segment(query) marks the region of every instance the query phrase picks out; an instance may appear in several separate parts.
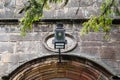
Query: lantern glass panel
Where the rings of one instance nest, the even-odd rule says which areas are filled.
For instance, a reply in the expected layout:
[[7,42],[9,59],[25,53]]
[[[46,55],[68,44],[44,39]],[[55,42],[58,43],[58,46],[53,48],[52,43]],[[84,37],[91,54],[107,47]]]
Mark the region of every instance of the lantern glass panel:
[[64,40],[64,33],[62,32],[56,32],[56,39],[59,40]]

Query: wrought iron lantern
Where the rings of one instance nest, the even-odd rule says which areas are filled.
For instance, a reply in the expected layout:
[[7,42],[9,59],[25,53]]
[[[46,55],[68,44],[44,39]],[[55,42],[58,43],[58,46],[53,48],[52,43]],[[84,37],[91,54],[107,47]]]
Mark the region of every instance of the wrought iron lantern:
[[55,49],[59,49],[59,62],[61,62],[61,58],[60,57],[61,53],[61,49],[65,49],[65,44],[67,44],[67,40],[65,40],[65,29],[63,28],[63,24],[59,23],[58,25],[57,23],[57,26],[55,30],[54,38],[53,42],[54,46]]
[[65,44],[67,44],[67,40],[65,40],[65,29],[63,28],[63,24],[57,24],[57,28],[55,30],[55,34],[54,35],[55,39],[53,40],[54,48],[57,49],[65,49]]

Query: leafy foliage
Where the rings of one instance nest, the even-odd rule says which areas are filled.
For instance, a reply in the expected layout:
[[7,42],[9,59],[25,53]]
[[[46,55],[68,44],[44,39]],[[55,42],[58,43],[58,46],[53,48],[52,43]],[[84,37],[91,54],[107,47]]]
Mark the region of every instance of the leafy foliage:
[[[21,12],[25,11],[25,15],[20,21],[20,25],[22,25],[21,30],[21,35],[25,36],[27,31],[27,30],[31,30],[32,28],[32,26],[33,22],[38,21],[43,17],[43,10],[45,9],[49,9],[50,7],[49,8],[49,3],[59,3],[63,1],[64,1],[64,0],[28,0],[29,5],[26,6],[22,9],[21,10],[19,13],[23,13]],[[63,7],[64,6],[67,4],[68,0],[66,0],[65,1]]]
[[[104,0],[101,6],[100,10],[101,12],[99,13],[102,13],[98,16],[92,16],[88,21],[83,23],[83,27],[84,26],[81,31],[81,34],[83,34],[87,33],[91,31],[97,32],[102,31],[106,33],[106,34],[110,32],[113,19],[111,16],[111,15],[115,14],[119,16],[120,16],[120,12],[118,8],[118,1],[120,0]],[[67,4],[69,0],[28,0],[29,5],[25,6],[20,12],[21,14],[24,10],[25,12],[25,16],[21,19],[20,24],[22,25],[21,32],[21,33],[24,37],[26,34],[27,30],[31,30],[32,28],[32,26],[33,22],[38,21],[43,17],[43,10],[46,9],[50,9],[49,3],[59,3],[64,1],[64,5],[61,7],[63,7]]]
[[[118,5],[117,0],[105,0],[101,6],[100,10],[101,8],[101,15],[99,16],[93,16],[90,18],[91,19],[87,21],[89,22],[84,22],[83,25],[84,26],[81,31],[81,33],[82,35],[91,31],[97,32],[102,31],[106,33],[107,34],[110,32],[113,19],[111,16],[111,15],[115,14],[120,16],[120,12],[118,8]],[[107,37],[106,35],[105,37]]]

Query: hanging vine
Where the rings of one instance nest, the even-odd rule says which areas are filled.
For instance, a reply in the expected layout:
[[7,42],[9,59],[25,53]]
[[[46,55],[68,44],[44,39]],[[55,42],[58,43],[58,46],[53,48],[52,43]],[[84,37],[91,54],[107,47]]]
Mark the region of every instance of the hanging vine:
[[[64,1],[64,0],[28,0],[29,5],[27,5],[22,9],[21,10],[19,13],[23,13],[21,12],[25,11],[25,15],[20,21],[20,25],[22,25],[21,30],[21,35],[24,36],[26,35],[27,30],[32,30],[32,26],[33,22],[38,21],[44,16],[43,13],[44,8],[47,9],[51,8],[49,7],[49,3],[59,3]],[[63,6],[65,6],[67,4],[68,0],[65,0],[64,4]]]
[[82,35],[87,33],[91,31],[97,32],[102,31],[106,33],[105,38],[108,38],[108,35],[111,30],[111,28],[112,22],[114,18],[111,16],[114,14],[118,15],[119,16],[120,16],[120,12],[118,8],[118,4],[117,0],[105,0],[102,4],[100,8],[100,13],[102,13],[98,16],[92,16],[88,21],[83,23],[83,27],[81,31],[81,33]]
[[[113,19],[111,16],[111,15],[115,14],[119,16],[120,16],[120,12],[118,6],[118,1],[120,0],[107,0],[103,1],[103,2],[100,8],[100,15],[98,16],[92,16],[88,21],[83,23],[83,27],[81,31],[81,34],[83,34],[87,33],[91,31],[97,32],[102,31],[106,33],[106,34],[110,32],[111,28],[111,26]],[[59,3],[64,1],[64,5],[62,6],[65,6],[68,2],[70,0],[28,0],[29,5],[25,6],[23,9],[22,8],[20,12],[21,14],[24,10],[25,12],[25,16],[20,20],[20,24],[22,25],[21,29],[21,33],[24,37],[26,34],[27,30],[31,30],[32,28],[32,26],[33,22],[38,21],[43,17],[43,10],[46,9],[50,9],[49,3]]]

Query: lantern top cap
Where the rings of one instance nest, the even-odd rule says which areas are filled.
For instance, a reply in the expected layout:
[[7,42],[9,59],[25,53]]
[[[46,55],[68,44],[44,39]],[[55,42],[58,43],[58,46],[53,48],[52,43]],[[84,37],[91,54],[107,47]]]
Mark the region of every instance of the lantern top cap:
[[59,22],[59,23],[56,24],[57,28],[59,29],[63,28],[63,24]]

